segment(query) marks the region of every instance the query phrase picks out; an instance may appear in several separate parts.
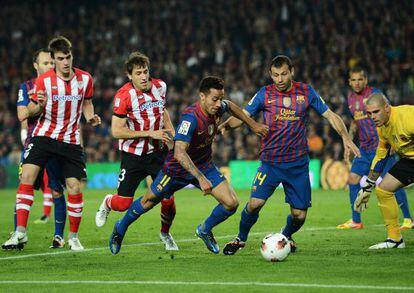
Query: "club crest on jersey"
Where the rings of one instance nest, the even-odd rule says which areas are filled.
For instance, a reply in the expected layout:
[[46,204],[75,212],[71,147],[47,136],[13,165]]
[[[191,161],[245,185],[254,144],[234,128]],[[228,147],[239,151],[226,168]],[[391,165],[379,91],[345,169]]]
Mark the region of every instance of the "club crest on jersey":
[[355,104],[356,111],[357,110],[361,109],[360,108],[360,104],[358,100]]
[[83,81],[79,81],[77,82],[78,84],[78,88],[81,89],[85,86],[84,85]]
[[117,97],[115,99],[114,105],[115,107],[119,107],[120,105],[120,99],[121,98]]
[[305,103],[305,96],[301,95],[297,95],[299,96],[296,96],[296,101],[298,104],[302,104]]
[[289,97],[283,97],[283,101],[281,102],[283,102],[283,106],[286,107],[290,107],[292,103],[291,100],[291,98]]
[[211,136],[213,134],[214,130],[214,125],[212,124],[211,123],[208,127],[208,134]]
[[179,134],[187,135],[190,127],[191,126],[191,122],[189,121],[183,120],[178,131]]

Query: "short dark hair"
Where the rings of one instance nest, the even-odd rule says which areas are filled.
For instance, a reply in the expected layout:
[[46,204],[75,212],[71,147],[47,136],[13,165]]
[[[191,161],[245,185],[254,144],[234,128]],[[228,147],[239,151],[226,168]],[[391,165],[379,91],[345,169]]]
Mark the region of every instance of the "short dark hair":
[[150,65],[150,61],[149,58],[145,55],[138,51],[135,51],[130,54],[125,62],[124,66],[125,68],[126,73],[131,74],[135,66],[141,67],[145,67],[146,65],[149,69]]
[[362,72],[362,74],[363,74],[365,78],[367,78],[367,74],[364,68],[360,66],[355,66],[351,68],[349,72],[349,77],[350,77],[352,73],[358,73]]
[[208,94],[211,88],[215,89],[220,90],[224,89],[224,80],[218,77],[214,76],[208,76],[204,78],[203,78],[201,82],[200,81],[199,92],[206,94]]
[[65,37],[63,36],[59,36],[54,38],[49,42],[48,47],[48,48],[50,51],[52,58],[54,58],[54,54],[58,52],[63,52],[61,53],[67,54],[71,52],[72,50],[72,46],[71,42]]
[[42,48],[38,50],[33,54],[32,60],[33,58],[33,63],[38,63],[38,60],[40,53],[49,53],[50,55],[51,51],[49,49],[45,48]]
[[269,66],[269,71],[270,71],[272,67],[279,68],[283,66],[284,65],[288,65],[289,70],[292,70],[293,66],[291,59],[287,56],[283,55],[278,55],[272,59]]

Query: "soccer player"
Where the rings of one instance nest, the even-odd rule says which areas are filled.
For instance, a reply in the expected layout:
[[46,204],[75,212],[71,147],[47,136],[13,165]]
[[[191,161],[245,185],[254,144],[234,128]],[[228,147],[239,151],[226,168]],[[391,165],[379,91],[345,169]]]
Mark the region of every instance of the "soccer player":
[[213,227],[224,221],[235,212],[238,206],[238,200],[233,190],[212,161],[212,151],[211,146],[217,132],[219,120],[224,113],[228,111],[246,123],[255,133],[265,136],[268,130],[266,126],[258,123],[245,115],[240,108],[230,101],[224,100],[224,81],[217,77],[209,76],[202,80],[199,89],[199,101],[185,109],[182,114],[177,132],[176,131],[174,149],[169,151],[167,158],[162,169],[157,176],[145,195],[134,201],[123,218],[117,221],[110,239],[109,248],[113,254],[117,254],[121,247],[122,241],[129,226],[143,214],[160,202],[163,198],[167,198],[188,184],[195,184],[205,195],[210,194],[219,202],[205,222],[197,226],[196,233],[205,243],[208,249],[216,254],[220,251],[212,232]]
[[[66,218],[66,203],[63,194],[63,185],[58,164],[51,161],[47,163],[45,171],[40,172],[34,186],[36,190],[40,187],[44,191],[43,210],[43,214],[41,218],[36,220],[34,223],[45,223],[48,221],[53,203],[55,204],[55,232],[51,248],[62,248],[64,245],[63,235]],[[17,109],[17,113],[22,126],[21,133],[21,139],[25,149],[28,146],[39,116],[29,117],[29,112],[27,106],[30,101],[30,96],[33,95],[36,78],[27,81],[20,85],[18,94]],[[37,77],[46,72],[54,68],[54,62],[48,49],[42,48],[33,54],[33,65],[37,73]],[[16,230],[17,220],[15,212],[14,227]],[[21,175],[21,167],[22,163],[20,163],[19,172],[19,178]],[[21,161],[23,162],[23,151]]]
[[[363,228],[363,224],[361,220],[361,214],[357,212],[353,209],[354,202],[360,188],[360,183],[362,176],[367,176],[369,172],[372,161],[375,155],[375,151],[378,145],[378,136],[374,122],[367,116],[364,102],[371,94],[378,93],[382,93],[377,89],[367,85],[367,76],[366,71],[359,67],[355,67],[349,71],[349,84],[352,90],[348,97],[348,107],[353,119],[349,131],[349,133],[352,139],[358,131],[360,147],[361,157],[353,160],[349,178],[348,178],[350,202],[351,204],[352,218],[346,222],[337,226],[338,229],[359,229]],[[403,213],[404,219],[403,223],[400,229],[410,229],[413,225],[406,195],[404,189],[399,189],[395,194],[398,203]],[[395,163],[395,155],[392,155],[387,158],[387,162],[381,175],[383,177]]]
[[[330,125],[335,129],[342,138],[345,149],[350,149],[358,156],[360,155],[358,149],[350,138],[342,120],[338,115],[331,111],[322,99],[310,85],[293,80],[294,70],[291,60],[287,56],[279,55],[272,59],[269,68],[269,73],[274,83],[263,87],[256,93],[245,108],[245,113],[252,117],[262,111],[264,119],[270,130],[268,136],[262,139],[260,153],[261,165],[258,169],[252,186],[250,199],[241,213],[238,236],[226,245],[222,252],[227,255],[233,255],[240,249],[244,247],[250,230],[258,219],[260,210],[279,184],[283,184],[285,195],[285,200],[290,206],[291,214],[287,216],[286,224],[281,232],[289,239],[292,252],[296,251],[296,245],[291,236],[301,228],[305,221],[308,209],[311,205],[311,189],[309,177],[309,163],[305,124],[308,111],[310,107],[329,121]],[[232,117],[219,127],[223,130],[240,126],[241,122]]]
[[[26,81],[20,85],[18,93],[17,108],[17,112],[19,120],[21,123],[21,140],[24,148],[27,146],[30,140],[30,135],[36,124],[38,117],[29,117],[27,107],[30,100],[28,95],[32,95],[36,79],[34,78]],[[43,193],[43,215],[33,223],[39,224],[42,223],[47,223],[49,219],[53,203],[52,192],[49,186],[47,173],[43,171],[43,176],[40,180],[40,187]],[[47,49],[40,49],[33,55],[33,65],[38,76],[54,68],[54,63]],[[21,172],[21,164],[18,171]]]
[[26,228],[31,206],[33,202],[33,185],[37,176],[51,158],[55,158],[61,167],[68,192],[68,210],[70,229],[68,244],[71,250],[84,250],[78,238],[78,231],[82,216],[83,206],[83,195],[80,188],[80,178],[86,178],[86,167],[83,159],[84,153],[80,143],[79,127],[82,111],[87,123],[95,127],[101,123],[100,117],[95,114],[92,101],[93,91],[93,81],[90,74],[72,66],[73,59],[71,42],[62,35],[51,40],[48,47],[55,62],[55,68],[39,76],[36,81],[35,90],[28,107],[29,116],[40,115],[32,136],[30,143],[25,150],[21,181],[17,190],[16,201],[17,225],[16,230],[2,246],[16,249],[21,242],[27,242]]
[[[372,190],[375,186],[378,202],[387,230],[387,239],[383,242],[374,245],[368,248],[371,249],[405,248],[405,244],[398,225],[398,205],[394,194],[397,190],[414,182],[414,124],[411,119],[414,117],[414,106],[410,105],[394,106],[390,106],[386,97],[382,94],[377,93],[370,96],[366,102],[366,113],[374,122],[377,128],[379,139],[379,143],[371,167],[367,180],[359,192],[354,204],[354,209],[358,212],[364,211],[368,206],[368,202]],[[376,181],[383,169],[387,159],[390,155],[391,148],[399,155],[400,159],[385,175],[380,183],[376,187]]]
[[[126,211],[132,203],[135,192],[140,182],[149,175],[155,178],[163,163],[168,150],[166,144],[172,145],[172,139],[174,131],[167,109],[165,108],[167,87],[165,82],[159,79],[151,78],[149,73],[150,61],[148,57],[138,52],[132,52],[125,63],[125,71],[130,81],[121,87],[115,95],[112,120],[112,134],[114,138],[119,139],[119,149],[121,153],[121,162],[117,193],[106,195],[96,214],[95,221],[97,226],[101,227],[105,224],[110,211],[113,210],[121,212]],[[166,250],[179,250],[169,231],[175,212],[174,197],[162,201],[161,215],[163,222],[160,234],[160,240],[164,242]]]

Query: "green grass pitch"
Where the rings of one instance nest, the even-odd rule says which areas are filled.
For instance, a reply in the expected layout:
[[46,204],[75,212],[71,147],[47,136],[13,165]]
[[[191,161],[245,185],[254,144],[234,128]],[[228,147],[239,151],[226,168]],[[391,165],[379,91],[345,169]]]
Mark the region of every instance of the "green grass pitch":
[[[34,225],[33,221],[41,214],[42,194],[36,194],[29,221],[28,232],[29,241],[23,251],[0,251],[0,292],[76,292],[120,292],[127,291],[156,292],[232,292],[236,291],[261,292],[277,291],[312,292],[336,292],[387,291],[414,290],[414,229],[402,232],[408,248],[383,251],[368,251],[369,246],[385,239],[386,234],[375,196],[371,197],[370,208],[363,214],[364,230],[335,230],[336,225],[350,218],[350,211],[347,191],[313,191],[313,206],[309,211],[305,226],[293,236],[298,244],[298,252],[289,256],[285,261],[278,263],[269,263],[263,260],[259,251],[261,239],[268,233],[274,231],[278,232],[284,224],[289,208],[284,202],[283,191],[277,190],[261,212],[259,220],[253,228],[246,247],[233,256],[215,255],[209,252],[202,241],[197,239],[194,234],[196,226],[205,219],[216,204],[214,199],[196,190],[185,189],[176,194],[177,214],[171,231],[181,251],[168,254],[159,240],[160,219],[158,206],[135,222],[126,234],[120,254],[113,256],[108,249],[108,239],[116,219],[122,215],[112,211],[104,228],[95,228],[94,215],[107,190],[86,190],[84,194],[85,204],[79,237],[87,251],[75,253],[68,250],[52,250],[48,248],[53,235],[53,223]],[[240,205],[236,214],[213,230],[221,248],[236,235],[241,211],[248,199],[249,191],[237,190]],[[0,190],[0,241],[4,243],[12,229],[12,216],[15,194],[15,190]],[[409,203],[414,214],[414,189],[407,190]],[[142,189],[135,194],[143,194]]]

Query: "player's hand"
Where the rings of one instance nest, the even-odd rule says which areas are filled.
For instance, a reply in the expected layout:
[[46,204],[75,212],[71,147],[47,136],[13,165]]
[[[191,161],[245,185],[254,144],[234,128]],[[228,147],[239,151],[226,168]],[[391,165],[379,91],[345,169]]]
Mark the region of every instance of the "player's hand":
[[213,187],[211,182],[203,175],[204,176],[200,176],[198,180],[199,182],[200,188],[203,192],[204,195],[211,194],[212,190]]
[[269,130],[269,126],[264,124],[259,123],[255,121],[251,128],[253,132],[255,132],[258,136],[262,137],[266,137],[268,134]]
[[[343,139],[344,149],[345,160],[347,160],[348,157],[348,162],[350,153],[351,152],[357,157],[361,157],[361,154],[358,147],[355,144],[349,137],[345,136]],[[347,155],[347,158],[346,157]]]
[[229,125],[225,122],[221,123],[218,127],[218,132],[222,135],[224,135],[226,131],[228,131],[230,129]]
[[40,107],[43,108],[45,107],[47,100],[47,96],[46,96],[44,91],[41,90],[37,92],[37,102]]
[[157,140],[161,140],[166,144],[174,142],[173,141],[173,137],[172,132],[174,132],[170,129],[162,129],[160,130],[153,131],[150,133],[150,137]]
[[354,210],[358,212],[362,212],[366,210],[368,207],[368,202],[372,191],[375,186],[375,181],[372,180],[368,178],[367,179],[364,185],[359,191],[354,203]]
[[97,114],[93,114],[95,115],[87,121],[87,123],[94,127],[100,125],[101,123],[101,119]]

